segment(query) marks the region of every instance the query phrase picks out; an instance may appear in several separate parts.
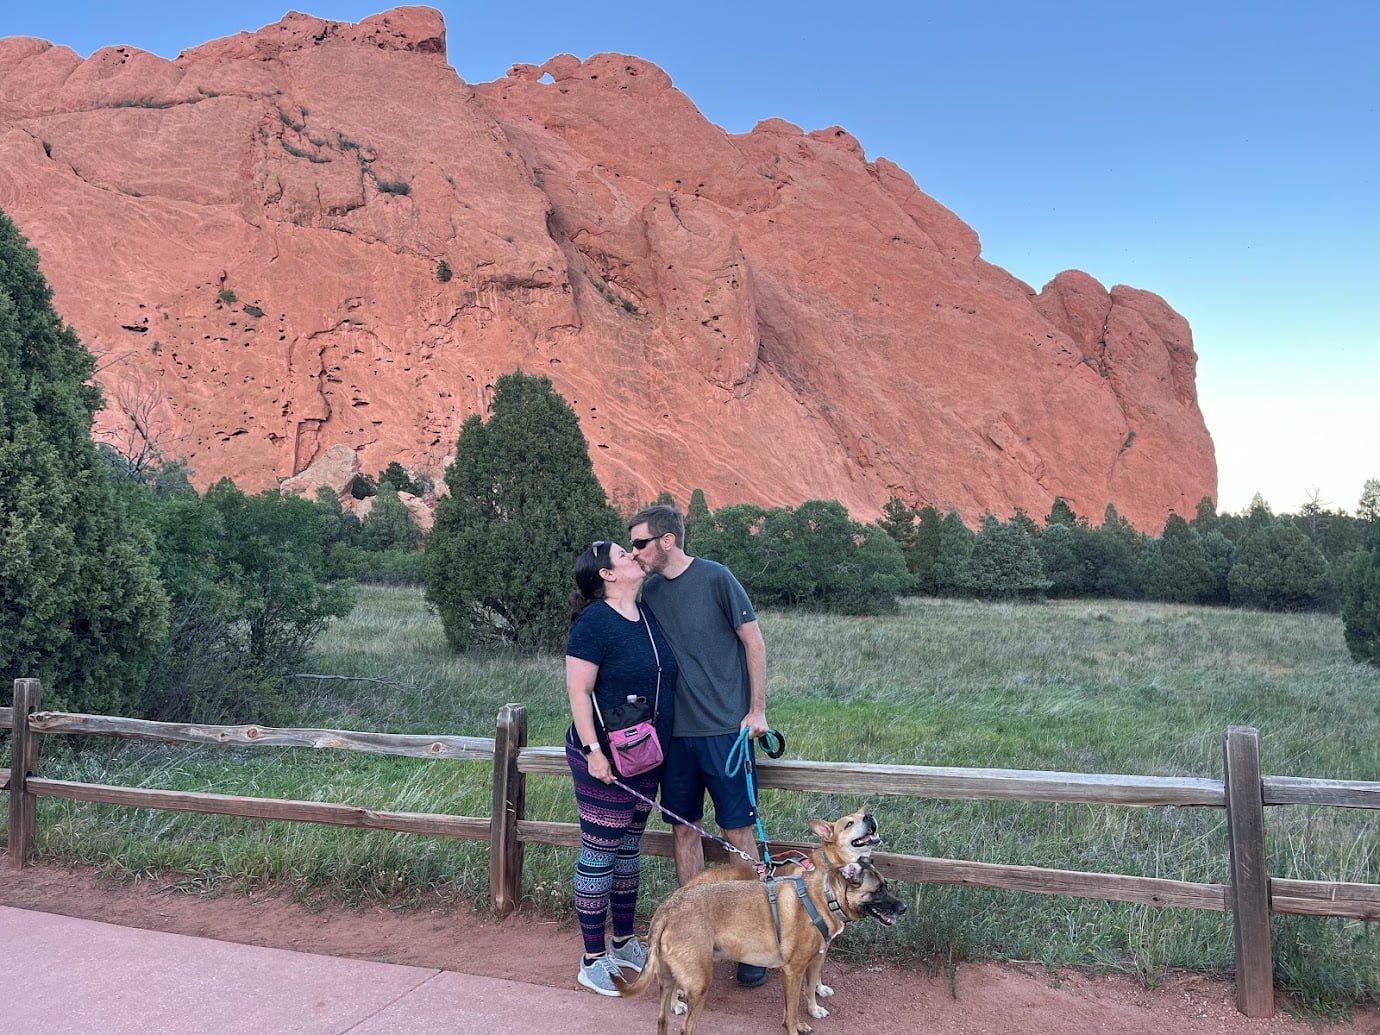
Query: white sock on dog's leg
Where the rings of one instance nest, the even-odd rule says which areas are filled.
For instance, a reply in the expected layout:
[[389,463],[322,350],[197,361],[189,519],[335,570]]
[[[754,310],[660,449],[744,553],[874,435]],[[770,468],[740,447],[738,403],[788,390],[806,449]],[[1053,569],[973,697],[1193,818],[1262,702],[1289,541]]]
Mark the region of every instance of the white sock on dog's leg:
[[834,995],[834,991],[831,987],[819,982],[816,986],[816,996],[823,998],[827,998]]

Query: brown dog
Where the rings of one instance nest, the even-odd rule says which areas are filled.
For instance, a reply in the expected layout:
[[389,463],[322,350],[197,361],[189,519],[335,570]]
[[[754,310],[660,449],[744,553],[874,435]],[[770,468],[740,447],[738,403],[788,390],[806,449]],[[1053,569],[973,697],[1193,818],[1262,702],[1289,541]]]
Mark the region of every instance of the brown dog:
[[678,988],[683,990],[689,1008],[681,1035],[693,1035],[710,989],[713,961],[718,954],[752,965],[782,969],[785,1004],[784,1022],[787,1035],[806,1035],[813,1030],[800,1019],[802,984],[811,1016],[820,1016],[814,994],[828,945],[847,922],[870,916],[891,927],[906,909],[870,862],[850,862],[841,867],[827,866],[821,850],[814,851],[815,866],[799,876],[819,922],[829,932],[825,937],[789,879],[777,883],[777,929],[766,888],[759,882],[732,879],[686,885],[669,896],[655,912],[648,938],[648,959],[636,980],[613,979],[621,996],[639,995],[657,978],[662,1000],[657,1033],[666,1035]]
[[[880,843],[877,822],[865,806],[830,823],[816,818],[809,821],[810,828],[822,841],[810,855],[811,864],[839,869],[851,863],[870,861],[873,849]],[[686,887],[729,880],[758,880],[756,868],[740,862],[720,865],[704,870],[688,881]],[[817,980],[824,960],[821,956],[820,968],[816,968],[816,976],[807,990],[808,1012],[816,1019],[828,1016],[828,1011],[817,1004],[817,997],[828,998],[834,994],[834,989]],[[803,872],[803,867],[795,863],[781,863],[775,869],[775,875],[789,876]],[[680,1015],[686,1008],[678,1002],[675,1012]],[[828,946],[822,951],[827,955]]]

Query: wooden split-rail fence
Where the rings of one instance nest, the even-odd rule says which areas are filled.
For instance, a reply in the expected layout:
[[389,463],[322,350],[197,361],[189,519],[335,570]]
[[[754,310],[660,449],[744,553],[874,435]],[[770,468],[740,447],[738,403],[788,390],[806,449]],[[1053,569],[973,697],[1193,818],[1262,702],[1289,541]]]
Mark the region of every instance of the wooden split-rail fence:
[[[179,724],[118,717],[39,711],[41,685],[36,679],[15,680],[13,708],[0,708],[0,728],[12,730],[11,767],[0,771],[0,789],[9,791],[8,867],[22,868],[32,851],[38,797],[285,821],[296,821],[487,841],[490,847],[490,896],[495,911],[509,914],[520,901],[523,848],[530,843],[579,847],[578,824],[527,820],[524,812],[527,776],[569,776],[563,747],[528,746],[526,706],[511,703],[500,710],[494,738],[404,735],[334,730]],[[914,882],[953,884],[1233,913],[1238,1010],[1249,1017],[1274,1014],[1270,913],[1380,920],[1380,885],[1271,878],[1266,862],[1265,807],[1305,804],[1380,810],[1380,782],[1338,781],[1262,775],[1257,730],[1232,726],[1223,733],[1224,779],[1137,776],[762,759],[757,766],[758,787],[847,795],[869,800],[882,796],[1146,806],[1208,807],[1226,809],[1230,885],[882,853],[873,859],[888,878]],[[43,778],[39,774],[39,738],[59,734],[100,735],[164,743],[340,749],[427,759],[472,760],[493,765],[491,818],[374,810],[351,805],[113,786]],[[673,857],[673,836],[651,830],[643,836],[644,854]],[[772,851],[808,848],[803,842],[773,842]],[[707,859],[723,860],[723,849],[706,841]]]

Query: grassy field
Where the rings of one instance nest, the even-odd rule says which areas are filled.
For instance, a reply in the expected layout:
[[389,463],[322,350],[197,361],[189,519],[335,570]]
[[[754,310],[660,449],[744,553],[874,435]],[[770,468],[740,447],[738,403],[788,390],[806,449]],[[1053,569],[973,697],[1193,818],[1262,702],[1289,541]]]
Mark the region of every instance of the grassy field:
[[[910,600],[894,616],[855,619],[777,612],[762,615],[769,656],[769,719],[789,736],[789,758],[1220,778],[1222,731],[1232,724],[1258,727],[1266,774],[1380,781],[1380,671],[1350,662],[1335,615],[1279,615],[1119,602],[1016,604]],[[427,892],[483,901],[487,885],[487,849],[479,844],[291,824],[274,824],[42,800],[37,848],[43,855],[84,861],[120,875],[174,874],[187,888],[272,883],[351,901],[382,897],[404,906]],[[568,721],[559,657],[452,656],[417,590],[362,589],[358,607],[321,637],[311,672],[375,680],[301,679],[300,726],[492,736],[497,710],[509,701],[528,705],[531,744],[558,744]],[[899,932],[860,924],[846,935],[845,951],[922,959],[1009,958],[1130,971],[1152,984],[1169,966],[1224,973],[1232,966],[1231,915],[953,887],[907,885],[900,889],[912,908]],[[1226,883],[1225,818],[1216,810],[880,799],[874,800],[887,851]],[[78,754],[46,739],[43,775],[111,783],[352,803],[375,808],[485,816],[490,809],[487,766],[272,749],[196,749],[100,743]],[[1380,1002],[1380,923],[1275,916],[1276,979],[1314,1009],[1330,1012],[1359,1001]],[[1275,876],[1380,883],[1380,816],[1368,811],[1288,806],[1267,813],[1271,873]],[[523,872],[531,909],[570,918],[571,850],[532,846]],[[769,790],[761,805],[772,837],[806,838],[806,819],[852,811],[852,799]],[[529,818],[575,820],[567,780],[536,777],[528,783]],[[674,885],[669,861],[647,860],[645,913]]]

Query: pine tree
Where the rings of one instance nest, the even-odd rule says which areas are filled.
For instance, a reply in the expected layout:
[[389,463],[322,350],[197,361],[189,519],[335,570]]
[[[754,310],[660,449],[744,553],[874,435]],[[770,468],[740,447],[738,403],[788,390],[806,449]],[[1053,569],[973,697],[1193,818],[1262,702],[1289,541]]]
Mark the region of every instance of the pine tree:
[[943,518],[934,506],[926,506],[919,511],[914,541],[904,554],[907,566],[915,578],[917,592],[932,595],[939,591],[936,569],[936,563],[939,556]]
[[1214,585],[1212,570],[1199,533],[1177,514],[1170,514],[1160,540],[1149,545],[1143,555],[1140,575],[1145,594],[1153,600],[1183,603],[1204,602],[1212,598]]
[[974,534],[966,525],[956,510],[951,510],[940,522],[938,548],[933,567],[934,586],[937,593],[948,593],[959,589],[961,579],[973,550]]
[[151,561],[152,541],[91,439],[92,416],[101,406],[100,390],[93,385],[94,359],[53,310],[50,289],[40,271],[38,258],[11,221],[0,212],[0,501],[0,672],[42,679],[45,705],[51,709],[119,713],[136,710],[141,682],[167,630],[168,601]]
[[909,551],[914,545],[917,531],[916,524],[917,517],[916,512],[898,497],[891,496],[884,506],[882,516],[877,523],[878,527],[893,539],[903,552]]
[[1249,535],[1240,547],[1228,577],[1228,585],[1233,604],[1270,610],[1299,610],[1314,606],[1324,588],[1327,565],[1322,553],[1305,534],[1292,524],[1279,521],[1260,529]]
[[1060,496],[1055,498],[1050,511],[1045,520],[1045,526],[1062,525],[1070,527],[1076,526],[1080,520],[1064,498]]
[[587,447],[574,412],[545,377],[524,375],[520,370],[497,379],[489,421],[473,415],[464,422],[457,442],[456,457],[445,476],[451,494],[440,502],[423,561],[427,599],[438,608],[448,642],[459,652],[482,642],[510,643],[527,650],[560,650],[569,626],[568,597],[573,588],[573,565],[578,554],[599,539],[617,539],[621,523],[594,474]]
[[1037,595],[1050,588],[1051,581],[1045,578],[1034,542],[1028,535],[1025,524],[1016,519],[1004,524],[989,514],[984,519],[983,526],[974,539],[970,557],[958,576],[959,587],[977,596],[990,599]]
[[1348,567],[1344,579],[1343,625],[1345,642],[1354,661],[1380,666],[1380,548],[1358,554]]

